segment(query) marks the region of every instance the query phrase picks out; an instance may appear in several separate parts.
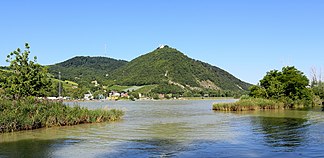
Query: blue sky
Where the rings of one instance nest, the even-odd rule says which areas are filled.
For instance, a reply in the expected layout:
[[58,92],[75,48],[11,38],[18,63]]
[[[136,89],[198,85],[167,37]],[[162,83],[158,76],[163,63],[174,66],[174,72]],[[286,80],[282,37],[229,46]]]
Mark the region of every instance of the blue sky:
[[242,80],[255,84],[264,76],[267,71],[280,68],[286,65],[294,65],[309,77],[311,68],[315,67],[317,71],[324,70],[324,1],[320,0],[229,0],[225,1],[211,0],[137,0],[95,0],[91,1],[81,0],[30,1],[20,0],[0,1],[0,65],[7,65],[5,59],[7,55],[18,47],[22,48],[25,42],[30,42],[32,56],[37,56],[39,64],[52,64],[63,61],[72,57],[81,55],[92,56],[105,56],[105,43],[107,47],[107,56],[118,59],[131,60],[140,55],[150,52],[161,44],[166,44],[181,51],[190,57],[215,65],[231,73]]

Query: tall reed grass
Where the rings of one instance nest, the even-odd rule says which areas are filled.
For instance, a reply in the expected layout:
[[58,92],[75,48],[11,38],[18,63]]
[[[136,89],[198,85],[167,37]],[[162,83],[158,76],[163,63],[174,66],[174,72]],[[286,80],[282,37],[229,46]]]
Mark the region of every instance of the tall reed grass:
[[42,100],[27,99],[16,101],[0,99],[0,133],[7,132],[17,131],[22,130],[28,130],[46,127],[61,126],[78,125],[76,124],[91,123],[109,121],[114,121],[119,119],[123,116],[124,112],[120,110],[114,110],[116,109],[108,110],[101,109],[93,110],[89,110],[86,108],[82,108],[78,106],[71,107],[66,105],[61,102],[53,102]]
[[289,108],[285,106],[285,104],[279,101],[272,100],[259,98],[248,98],[246,99],[240,99],[239,101],[232,103],[217,103],[213,105],[213,110],[220,111],[248,111],[264,109],[282,109]]

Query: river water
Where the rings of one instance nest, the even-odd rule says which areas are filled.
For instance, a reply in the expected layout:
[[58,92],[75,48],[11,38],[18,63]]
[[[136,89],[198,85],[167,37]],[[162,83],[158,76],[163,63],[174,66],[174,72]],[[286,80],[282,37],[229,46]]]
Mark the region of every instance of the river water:
[[110,123],[87,124],[75,126],[51,128],[0,134],[0,157],[100,157],[206,157],[301,157],[324,157],[324,113],[318,110],[308,111],[277,110],[269,111],[235,112],[215,112],[211,110],[213,102],[230,102],[234,100],[210,100],[188,101],[169,100],[167,101],[138,101],[132,102],[128,101],[106,102],[83,102],[78,104],[90,108],[115,108],[124,110],[126,113],[122,120]]

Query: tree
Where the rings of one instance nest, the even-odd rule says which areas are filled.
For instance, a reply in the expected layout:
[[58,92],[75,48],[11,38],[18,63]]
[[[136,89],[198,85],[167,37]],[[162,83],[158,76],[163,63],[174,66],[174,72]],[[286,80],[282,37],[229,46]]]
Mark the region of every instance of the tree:
[[321,99],[324,99],[324,82],[318,82],[317,84],[312,87],[312,89],[315,95],[319,96]]
[[268,98],[266,89],[263,87],[256,85],[252,86],[251,86],[249,90],[250,90],[250,96],[252,96],[258,98]]
[[263,89],[262,88],[264,88],[266,92],[265,97],[266,98],[275,98],[277,99],[281,97],[283,93],[284,89],[282,82],[281,83],[280,79],[282,75],[282,72],[280,72],[277,70],[273,70],[268,72],[267,73],[261,81],[260,79],[260,86],[262,87],[260,90],[259,88],[259,93],[262,93]]
[[48,92],[50,87],[51,87],[51,83],[48,78],[47,73],[47,69],[36,63],[38,58],[34,57],[34,60],[29,60],[30,48],[28,43],[25,43],[25,49],[23,53],[19,48],[9,54],[6,61],[10,63],[9,67],[12,72],[12,74],[6,78],[4,89],[6,93],[12,97],[12,99],[18,99],[29,96],[33,96],[42,97],[46,96],[47,92]]
[[[106,97],[107,97],[107,96],[104,90],[98,90],[94,92],[93,95],[95,99],[104,99]],[[102,98],[103,96],[104,98]]]
[[279,82],[280,80],[283,85],[284,91],[285,96],[287,96],[291,98],[296,97],[298,98],[296,99],[303,99],[304,97],[308,97],[308,94],[306,93],[309,93],[307,87],[309,85],[309,81],[307,77],[302,72],[298,70],[294,67],[291,67],[287,66],[282,69],[282,74],[280,78],[279,76]]
[[320,99],[324,99],[324,83],[322,77],[322,71],[320,70],[319,74],[317,74],[317,70],[314,68],[312,68],[311,71],[312,80],[311,81],[311,87],[315,95],[316,95],[320,97]]
[[281,72],[277,70],[273,70],[268,72],[260,81],[260,86],[252,86],[250,89],[250,96],[255,97],[271,99],[281,99],[285,100],[290,104],[294,104],[288,101],[289,99],[293,102],[302,101],[306,104],[312,103],[313,98],[313,94],[309,88],[307,88],[309,81],[303,73],[292,66],[286,66],[288,67],[283,67]]

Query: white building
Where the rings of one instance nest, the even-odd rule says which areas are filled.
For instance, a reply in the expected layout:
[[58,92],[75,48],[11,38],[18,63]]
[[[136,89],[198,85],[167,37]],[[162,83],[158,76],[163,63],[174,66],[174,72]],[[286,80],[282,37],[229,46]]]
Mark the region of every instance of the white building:
[[92,94],[90,93],[88,94],[84,94],[84,99],[87,100],[92,100],[94,98]]

